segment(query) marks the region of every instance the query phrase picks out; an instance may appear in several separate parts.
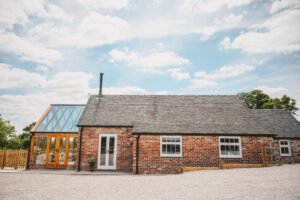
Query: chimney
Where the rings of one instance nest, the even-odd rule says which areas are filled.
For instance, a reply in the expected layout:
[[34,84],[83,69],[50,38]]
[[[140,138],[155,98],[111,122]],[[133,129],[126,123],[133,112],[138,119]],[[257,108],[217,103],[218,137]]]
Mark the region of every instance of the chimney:
[[102,90],[103,78],[103,74],[105,73],[100,73],[100,79],[99,92],[99,98],[102,98],[103,94],[102,95]]

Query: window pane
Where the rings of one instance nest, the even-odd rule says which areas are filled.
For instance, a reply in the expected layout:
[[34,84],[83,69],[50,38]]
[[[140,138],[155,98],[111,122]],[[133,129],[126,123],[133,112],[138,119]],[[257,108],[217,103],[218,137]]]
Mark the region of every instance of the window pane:
[[170,145],[170,150],[171,148],[170,154],[175,154],[176,150],[175,152],[175,145]]
[[225,139],[223,138],[221,138],[221,143],[224,143],[225,141]]
[[100,165],[105,165],[106,161],[106,138],[108,137],[104,136],[106,137],[101,137],[101,148],[100,161]]
[[180,142],[180,138],[176,138],[176,142]]
[[234,143],[234,139],[230,139],[230,143]]
[[65,164],[65,157],[66,151],[65,153],[66,145],[66,137],[60,137],[59,150],[59,164]]
[[234,139],[235,141],[235,143],[239,143],[239,139]]
[[225,140],[226,143],[229,143],[229,139],[227,137]]
[[162,154],[166,154],[166,144],[163,144],[162,147]]
[[170,154],[171,150],[171,149],[170,145],[167,145],[167,154]]
[[38,141],[36,157],[36,164],[45,164],[46,157],[47,141],[47,136],[38,136]]
[[166,138],[162,138],[162,142],[166,142],[167,141]]
[[281,147],[281,153],[284,154],[289,154],[289,148],[287,147]]
[[77,150],[77,137],[71,136],[69,138],[69,143],[68,158],[68,164],[71,165],[75,164],[76,160]]
[[176,145],[176,154],[180,154],[180,145]]
[[55,160],[55,151],[56,141],[56,137],[50,137],[49,151],[48,160],[48,164],[54,164]]
[[223,145],[221,145],[221,155],[225,155],[225,146]]
[[109,162],[108,160],[109,164],[107,165],[112,166],[114,165],[114,153],[115,143],[115,139],[114,137],[110,137],[109,140]]
[[34,136],[33,147],[32,155],[35,156],[35,154],[37,146],[37,136]]

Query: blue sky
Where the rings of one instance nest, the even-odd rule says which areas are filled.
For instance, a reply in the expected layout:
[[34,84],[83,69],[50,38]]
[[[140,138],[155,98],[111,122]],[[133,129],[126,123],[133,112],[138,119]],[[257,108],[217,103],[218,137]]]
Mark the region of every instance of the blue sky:
[[123,0],[66,0],[62,1],[50,0],[13,0],[0,2],[0,114],[16,126],[18,131],[33,121],[37,121],[50,103],[86,103],[89,95],[97,92],[99,72],[104,72],[104,94],[233,94],[254,89],[261,89],[272,97],[279,97],[286,94],[300,102],[300,25],[300,2],[296,0],[257,1],[251,0],[159,0],[145,1]]

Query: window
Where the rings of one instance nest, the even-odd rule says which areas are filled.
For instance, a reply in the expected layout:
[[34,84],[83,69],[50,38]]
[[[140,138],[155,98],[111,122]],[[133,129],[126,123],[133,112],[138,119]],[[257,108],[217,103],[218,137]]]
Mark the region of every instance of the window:
[[181,157],[182,155],[182,140],[181,136],[161,136],[161,142],[160,140],[161,147],[160,149],[161,157]]
[[280,145],[280,155],[283,156],[291,156],[290,141],[288,140],[281,140],[279,141]]
[[71,165],[75,164],[76,160],[77,150],[77,137],[71,136],[69,138],[68,158],[68,164]]
[[220,157],[223,158],[242,158],[241,143],[241,137],[220,137],[219,140],[219,145]]
[[46,159],[47,143],[47,136],[38,136],[37,144],[36,155],[35,163],[38,164],[45,164]]

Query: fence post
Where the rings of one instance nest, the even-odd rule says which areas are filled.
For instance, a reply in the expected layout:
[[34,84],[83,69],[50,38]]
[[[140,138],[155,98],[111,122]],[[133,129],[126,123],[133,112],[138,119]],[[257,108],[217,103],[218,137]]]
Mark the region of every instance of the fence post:
[[265,144],[262,148],[263,153],[262,151],[263,155],[263,166],[266,167],[267,167],[267,159],[266,152],[266,148]]
[[2,167],[0,168],[4,169],[5,161],[5,159],[6,155],[5,157],[6,152],[5,149],[3,153],[3,158]]

